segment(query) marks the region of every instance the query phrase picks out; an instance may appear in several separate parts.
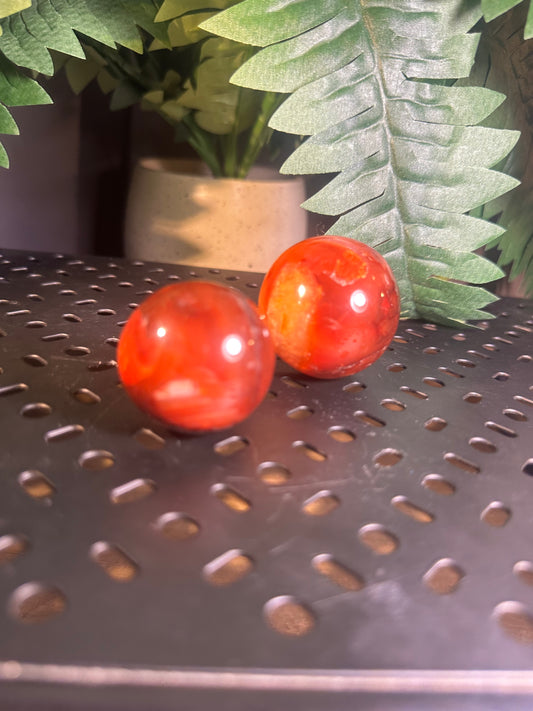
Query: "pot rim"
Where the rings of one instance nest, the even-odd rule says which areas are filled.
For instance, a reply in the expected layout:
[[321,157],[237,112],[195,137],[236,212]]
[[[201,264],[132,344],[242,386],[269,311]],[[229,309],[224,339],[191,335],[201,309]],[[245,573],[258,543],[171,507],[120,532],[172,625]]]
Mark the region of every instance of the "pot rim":
[[231,178],[225,177],[217,178],[213,176],[206,164],[200,160],[184,158],[170,158],[158,156],[145,156],[138,159],[136,167],[140,170],[173,176],[182,176],[205,181],[227,181],[269,183],[303,182],[303,176],[281,175],[277,169],[270,166],[260,165],[253,166],[246,178]]

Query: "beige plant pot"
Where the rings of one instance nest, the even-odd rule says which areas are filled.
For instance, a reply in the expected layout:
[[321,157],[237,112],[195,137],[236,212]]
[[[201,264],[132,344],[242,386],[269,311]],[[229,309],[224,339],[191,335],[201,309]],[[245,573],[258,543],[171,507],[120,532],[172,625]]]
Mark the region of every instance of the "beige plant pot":
[[263,168],[254,168],[247,179],[212,178],[202,164],[191,161],[145,158],[138,163],[134,171],[128,198],[125,227],[125,251],[128,258],[216,268],[265,272],[276,258],[287,248],[307,236],[307,213],[299,205],[306,199],[303,178],[284,178],[275,171]]

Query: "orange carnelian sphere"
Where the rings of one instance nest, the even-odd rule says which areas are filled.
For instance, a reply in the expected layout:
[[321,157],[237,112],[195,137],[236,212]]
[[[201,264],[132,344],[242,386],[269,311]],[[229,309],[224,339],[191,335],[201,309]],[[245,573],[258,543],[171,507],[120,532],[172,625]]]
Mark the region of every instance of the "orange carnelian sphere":
[[205,281],[190,281],[166,286],[147,298],[132,314],[125,326],[120,339],[117,353],[119,374],[126,391],[140,408],[171,425],[183,430],[197,432],[228,427],[246,418],[262,400],[268,390],[274,371],[275,355],[271,338],[251,301],[236,289]]
[[396,331],[399,319],[399,293],[392,271],[383,257],[367,245],[345,237],[327,236],[307,239],[287,249],[274,263],[266,275],[259,295],[259,312],[266,317],[266,323],[271,333],[277,354],[287,363],[299,371],[318,378],[336,378],[352,374],[368,366],[383,354]]

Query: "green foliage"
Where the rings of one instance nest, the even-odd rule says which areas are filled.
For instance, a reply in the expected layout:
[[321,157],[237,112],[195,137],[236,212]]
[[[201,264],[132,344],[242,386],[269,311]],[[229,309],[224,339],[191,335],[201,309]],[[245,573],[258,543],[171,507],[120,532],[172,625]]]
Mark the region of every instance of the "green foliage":
[[206,22],[201,27],[224,37],[264,47],[234,74],[235,84],[263,90],[282,90],[290,94],[269,122],[276,130],[311,135],[282,166],[283,173],[337,173],[331,182],[303,205],[322,214],[341,216],[329,231],[363,241],[382,252],[393,269],[402,295],[402,317],[417,317],[453,325],[488,316],[481,309],[496,298],[478,285],[500,278],[502,270],[475,252],[502,233],[502,227],[466,214],[518,185],[516,179],[493,169],[509,152],[518,138],[517,132],[479,125],[502,103],[505,96],[482,87],[452,85],[457,78],[469,76],[480,35],[469,32],[480,16],[478,4],[452,0],[429,3],[424,0],[407,0],[402,6],[377,0],[346,2],[342,0],[246,0]]
[[[85,56],[78,34],[94,39],[111,48],[119,44],[129,48],[135,52],[142,52],[143,45],[139,27],[157,37],[160,29],[153,20],[158,6],[156,0],[113,0],[112,4],[103,0],[33,0],[33,4],[24,0],[9,0],[8,7],[15,11],[1,21],[0,44],[0,133],[13,133],[18,132],[15,122],[6,107],[50,103],[49,95],[24,70],[50,75],[54,74],[54,65],[51,50],[83,60]],[[9,162],[4,148],[0,144],[0,166],[7,167]]]
[[[204,0],[164,0],[155,20],[169,22],[168,33],[171,47],[182,48],[180,67],[183,75],[181,84],[176,83],[173,96],[167,91],[163,92],[164,111],[172,116],[176,115],[181,119],[185,113],[192,110],[194,123],[208,133],[222,136],[233,134],[238,135],[253,124],[260,110],[262,97],[260,93],[242,89],[230,83],[231,76],[252,54],[250,47],[230,40],[213,37],[199,27],[200,23],[234,4],[238,0],[218,0],[214,3],[208,3]],[[157,49],[160,45],[153,43],[151,49]],[[157,60],[164,61],[164,55]]]
[[510,278],[513,279],[520,275],[524,278],[524,288],[533,295],[533,163],[531,159],[533,154],[533,77],[531,73],[531,52],[533,43],[522,41],[522,29],[526,21],[526,7],[522,4],[484,27],[475,65],[468,82],[506,92],[507,100],[484,123],[495,128],[518,129],[521,133],[520,140],[504,161],[498,166],[500,170],[521,180],[521,185],[515,190],[483,206],[478,212],[479,216],[496,222],[507,230],[493,243],[501,252],[499,262],[503,266],[509,266]]
[[160,31],[155,40],[146,36],[142,56],[137,56],[128,48],[111,49],[100,42],[88,40],[83,42],[88,60],[72,58],[66,63],[67,76],[73,89],[79,93],[95,78],[103,91],[111,93],[111,109],[119,109],[138,103],[144,108],[158,113],[175,128],[177,140],[187,140],[216,176],[245,177],[262,149],[271,140],[273,132],[268,126],[268,120],[279,103],[278,95],[238,87],[230,82],[231,75],[255,52],[250,46],[211,35],[197,26],[199,22],[234,4],[236,0],[218,0],[208,4],[203,0],[164,0],[154,19]]

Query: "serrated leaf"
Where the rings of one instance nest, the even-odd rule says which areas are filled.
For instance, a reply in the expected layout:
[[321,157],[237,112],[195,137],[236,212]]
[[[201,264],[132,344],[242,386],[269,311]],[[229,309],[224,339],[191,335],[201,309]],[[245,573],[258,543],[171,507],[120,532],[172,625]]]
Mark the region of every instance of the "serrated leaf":
[[470,72],[479,36],[469,32],[481,12],[471,4],[465,16],[463,0],[434,3],[408,0],[400,5],[382,0],[316,3],[291,0],[247,0],[207,21],[201,26],[223,36],[265,46],[232,77],[237,85],[292,93],[273,116],[270,125],[277,130],[311,135],[281,168],[284,173],[339,173],[303,206],[323,214],[342,215],[329,231],[365,241],[385,255],[396,275],[402,298],[402,315],[457,324],[486,315],[480,310],[495,298],[476,285],[500,278],[501,269],[473,252],[501,233],[501,228],[463,214],[515,187],[518,180],[493,169],[509,153],[519,134],[479,126],[501,103],[505,96],[482,87],[452,86],[454,81]]
[[12,61],[16,64],[44,74],[53,75],[53,63],[48,50],[52,49],[68,55],[84,58],[84,52],[71,26],[50,0],[41,0],[23,12],[11,18],[3,25],[5,31],[0,39],[0,50]]
[[[86,0],[88,6],[93,14],[106,28],[115,43],[123,46],[140,54],[143,52],[143,44],[138,29],[147,19],[146,10],[147,3],[137,0],[113,0],[113,4],[105,0]],[[156,16],[156,5],[150,2],[152,9],[152,18]]]
[[0,54],[0,101],[7,106],[23,106],[47,104],[52,103],[52,100],[46,91],[33,79],[20,72],[12,63]]
[[0,103],[0,133],[13,135],[17,135],[19,132],[17,125],[14,120],[7,108]]
[[[10,61],[0,54],[0,133],[11,134],[19,134],[18,129],[14,120],[6,107],[45,104],[51,103],[51,99],[45,90],[34,80],[20,72]],[[0,143],[0,166],[7,168],[10,164],[4,147]]]
[[[21,10],[2,20],[0,42],[0,102],[6,105],[24,105],[49,103],[50,99],[44,90],[35,82],[24,75],[17,67],[49,75],[53,74],[56,68],[49,50],[54,50],[68,57],[85,59],[85,54],[76,33],[114,48],[119,44],[141,53],[143,46],[139,26],[168,44],[165,26],[154,22],[155,15],[159,6],[159,0],[115,0],[111,3],[106,0],[36,0],[32,3],[13,0],[4,0],[5,10]],[[81,71],[81,65],[67,63],[67,72],[72,85],[79,91],[93,75],[93,70]],[[4,132],[14,132],[14,121],[3,112],[1,128]],[[117,82],[101,70],[98,75],[99,84],[111,83],[115,89]],[[7,165],[4,148],[2,149],[0,164]]]
[[254,56],[236,72],[233,81],[239,85],[269,91],[291,92],[315,80],[341,69],[354,60],[362,51],[366,39],[364,29],[361,25],[361,15],[355,2],[328,22],[327,33],[322,25],[294,38],[266,48]]
[[83,50],[74,31],[113,47],[117,44],[127,47],[139,53],[143,51],[142,40],[138,29],[139,25],[161,39],[165,39],[164,28],[153,21],[158,7],[154,0],[114,0],[112,4],[105,0],[37,0],[30,7],[2,22],[3,33],[0,39],[0,51],[17,65],[45,74],[53,74],[53,64],[48,50],[53,49],[68,55],[83,58]]
[[105,14],[100,20],[100,16],[105,10],[105,6],[102,2],[89,0],[54,0],[54,5],[65,21],[76,31],[110,47],[115,47],[115,41],[112,35],[107,28],[105,22]]
[[[435,124],[431,126],[436,143],[429,143],[424,140],[414,141],[400,137],[395,139],[398,144],[402,146],[401,161],[420,162],[431,161],[459,167],[470,161],[477,166],[492,167],[499,163],[515,145],[520,136],[519,131],[507,130],[497,130],[480,126],[461,127],[444,124]],[[370,121],[371,113],[367,111],[364,115],[346,119],[311,137],[294,151],[284,164],[284,172],[290,174],[311,174],[324,172],[331,173],[347,169],[353,164],[354,156],[362,155],[367,144],[378,144],[384,137],[378,124]]]
[[[497,301],[497,296],[484,289],[454,282],[450,282],[437,278],[429,280],[425,286],[415,285],[415,291],[421,319],[434,320],[453,327],[460,327],[468,321],[493,318],[493,315],[482,310],[486,306]],[[453,316],[451,316],[449,306],[450,301],[454,302]]]
[[203,24],[203,28],[213,33],[230,38],[236,41],[262,47],[282,41],[305,32],[335,17],[345,6],[345,0],[283,0],[277,3],[265,3],[261,0],[252,0],[245,4],[241,2],[222,14],[217,14]]
[[533,265],[530,255],[533,243],[533,165],[531,158],[533,151],[533,127],[530,119],[533,108],[533,81],[531,73],[531,52],[532,42],[522,40],[522,30],[526,17],[526,6],[522,4],[489,25],[484,30],[475,66],[469,81],[491,87],[497,90],[505,90],[508,100],[484,122],[492,126],[518,129],[522,134],[513,151],[497,167],[521,180],[521,186],[511,193],[501,196],[483,207],[482,216],[498,222],[505,230],[501,236],[490,244],[500,250],[499,264],[510,267],[510,277],[523,276],[525,289],[533,295]]

